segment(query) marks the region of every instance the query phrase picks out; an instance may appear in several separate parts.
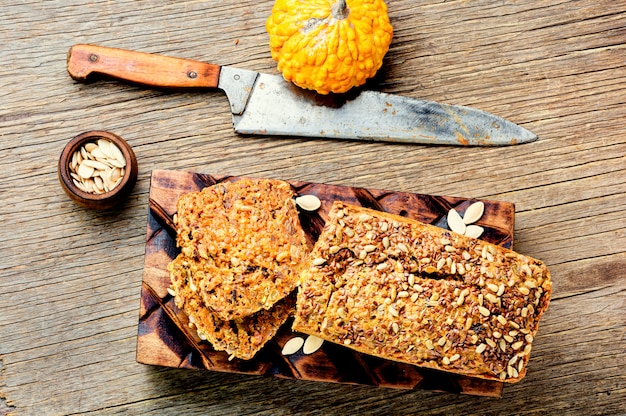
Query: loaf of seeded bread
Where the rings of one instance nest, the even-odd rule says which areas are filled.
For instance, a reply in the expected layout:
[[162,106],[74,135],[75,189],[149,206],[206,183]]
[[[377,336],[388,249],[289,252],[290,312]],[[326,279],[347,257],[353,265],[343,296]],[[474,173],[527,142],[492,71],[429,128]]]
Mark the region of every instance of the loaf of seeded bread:
[[184,194],[178,200],[175,220],[177,235],[176,241],[186,259],[193,259],[197,293],[216,316],[223,320],[239,319],[270,308],[295,289],[300,272],[309,253],[305,234],[300,224],[290,184],[281,180],[259,179],[242,179],[232,182],[224,182],[205,188],[201,191]]
[[541,315],[547,310],[551,292],[550,272],[542,262],[496,245],[402,217],[335,201],[328,220],[313,250],[308,266],[302,271],[293,330],[317,336],[367,354],[429,368],[486,379],[516,382],[523,378]]

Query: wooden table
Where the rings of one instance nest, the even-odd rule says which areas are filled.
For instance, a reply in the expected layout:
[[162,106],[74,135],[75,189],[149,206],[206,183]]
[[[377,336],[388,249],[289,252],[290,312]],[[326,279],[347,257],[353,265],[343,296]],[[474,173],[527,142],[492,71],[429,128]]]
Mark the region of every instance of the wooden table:
[[[537,133],[540,139],[532,144],[497,148],[471,148],[242,136],[233,133],[227,99],[220,92],[156,91],[111,80],[77,84],[66,73],[66,53],[74,43],[91,43],[208,61],[276,74],[264,26],[273,2],[239,1],[141,2],[122,0],[113,2],[85,1],[9,2],[0,9],[0,79],[1,241],[5,254],[0,269],[0,415],[133,414],[289,415],[294,414],[626,414],[625,338],[626,236],[623,217],[626,210],[626,12],[623,2],[610,0],[520,1],[389,1],[389,14],[395,29],[395,37],[373,89],[478,108],[500,115]],[[501,399],[422,391],[356,386],[148,366],[135,362],[151,171],[158,169],[264,177],[420,193],[508,201],[516,205],[514,250],[546,261],[553,275],[554,297],[536,338],[526,379],[505,388]],[[125,138],[134,148],[139,164],[139,179],[127,203],[116,209],[96,213],[77,206],[62,192],[55,166],[64,144],[75,135],[91,129],[109,130]]]

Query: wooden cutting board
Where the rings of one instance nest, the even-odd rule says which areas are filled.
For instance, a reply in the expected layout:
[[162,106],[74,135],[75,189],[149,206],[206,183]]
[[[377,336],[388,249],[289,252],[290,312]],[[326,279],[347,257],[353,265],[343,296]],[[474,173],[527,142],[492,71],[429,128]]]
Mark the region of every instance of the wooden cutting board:
[[[222,182],[239,179],[232,176],[203,174],[178,171],[154,170],[151,177],[145,258],[137,346],[137,361],[144,364],[172,367],[200,369],[256,375],[270,375],[287,378],[367,385],[404,389],[422,389],[483,396],[500,397],[504,383],[459,376],[381,359],[356,352],[345,347],[327,342],[313,354],[296,353],[286,356],[282,354],[282,348],[287,341],[296,336],[307,337],[290,330],[291,320],[284,324],[273,339],[250,361],[235,359],[229,362],[227,353],[214,351],[210,344],[201,340],[189,326],[186,315],[178,310],[167,290],[170,281],[166,266],[178,253],[172,219],[180,195]],[[454,197],[435,196],[313,183],[289,181],[298,195],[313,194],[320,198],[322,205],[316,212],[301,212],[300,219],[311,246],[321,232],[333,201],[338,200],[400,215],[447,228],[447,212],[454,207],[462,216],[466,208],[477,200]],[[506,202],[484,200],[485,212],[477,223],[485,229],[481,239],[512,249],[514,222],[514,205]]]

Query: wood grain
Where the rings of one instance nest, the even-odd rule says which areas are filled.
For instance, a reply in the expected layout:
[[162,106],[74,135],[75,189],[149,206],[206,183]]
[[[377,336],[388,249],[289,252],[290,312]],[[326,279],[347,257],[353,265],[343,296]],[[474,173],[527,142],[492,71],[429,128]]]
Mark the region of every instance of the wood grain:
[[[264,25],[273,3],[229,0],[176,2],[19,0],[5,3],[0,12],[0,91],[0,194],[1,238],[4,255],[0,270],[0,414],[210,414],[214,415],[373,414],[502,414],[609,415],[626,413],[625,340],[626,236],[623,217],[626,210],[626,35],[624,2],[608,0],[515,1],[477,0],[395,0],[387,4],[395,35],[379,75],[367,85],[370,89],[480,108],[517,123],[539,135],[538,142],[506,148],[454,148],[291,138],[250,137],[233,134],[227,98],[218,92],[153,90],[104,78],[83,85],[68,77],[66,55],[72,44],[87,43],[168,55],[277,74]],[[159,169],[214,172],[420,193],[508,201],[516,205],[514,250],[546,261],[553,275],[553,300],[541,324],[526,379],[506,388],[501,399],[325,383],[147,366],[136,363],[136,346],[151,171]],[[139,162],[138,182],[126,203],[114,211],[94,212],[78,207],[63,193],[56,176],[56,164],[65,143],[81,132],[98,129],[115,132],[132,145]]]

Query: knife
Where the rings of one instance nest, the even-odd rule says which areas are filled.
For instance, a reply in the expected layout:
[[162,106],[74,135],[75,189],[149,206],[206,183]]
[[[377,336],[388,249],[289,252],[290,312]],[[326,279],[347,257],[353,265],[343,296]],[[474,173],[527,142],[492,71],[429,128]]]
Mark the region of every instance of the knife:
[[537,140],[535,134],[507,120],[474,108],[420,100],[403,96],[365,90],[333,95],[322,95],[298,87],[279,76],[226,66],[148,53],[84,44],[71,46],[67,58],[68,73],[74,80],[84,82],[92,74],[105,75],[150,87],[169,88],[205,88],[222,90],[229,100],[235,132],[242,134],[257,134],[275,136],[296,136],[445,145],[486,146],[512,145]]

